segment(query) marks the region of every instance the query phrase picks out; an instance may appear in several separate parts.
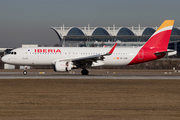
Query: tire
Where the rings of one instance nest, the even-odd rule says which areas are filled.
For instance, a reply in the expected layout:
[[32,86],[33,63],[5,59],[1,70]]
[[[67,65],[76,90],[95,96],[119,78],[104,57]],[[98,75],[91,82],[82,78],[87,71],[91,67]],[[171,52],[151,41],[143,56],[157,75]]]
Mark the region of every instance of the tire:
[[88,75],[89,71],[85,69],[84,68],[81,72],[82,75]]
[[25,69],[23,72],[23,75],[27,75],[27,71]]

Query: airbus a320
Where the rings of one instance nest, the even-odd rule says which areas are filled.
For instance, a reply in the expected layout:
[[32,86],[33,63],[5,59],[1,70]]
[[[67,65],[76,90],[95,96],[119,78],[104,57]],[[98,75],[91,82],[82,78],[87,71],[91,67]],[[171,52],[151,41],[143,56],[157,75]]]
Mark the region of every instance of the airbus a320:
[[[48,47],[20,48],[14,49],[8,54],[2,57],[2,61],[9,64],[16,65],[30,66],[33,65],[40,65],[44,66],[46,65],[50,65],[54,66],[54,71],[70,71],[73,69],[81,68],[82,69],[81,73],[83,74],[81,75],[88,75],[88,72],[89,73],[87,69],[89,67],[100,66],[116,66],[131,65],[141,63],[158,59],[162,58],[166,55],[170,56],[176,54],[176,51],[167,49],[170,37],[174,22],[174,20],[165,20],[162,24],[156,31],[143,46],[134,48],[121,48],[117,47],[116,48],[117,44],[116,42],[112,48],[105,48],[83,47],[85,48],[79,47]],[[25,75],[27,74],[27,70],[24,70],[23,73]]]

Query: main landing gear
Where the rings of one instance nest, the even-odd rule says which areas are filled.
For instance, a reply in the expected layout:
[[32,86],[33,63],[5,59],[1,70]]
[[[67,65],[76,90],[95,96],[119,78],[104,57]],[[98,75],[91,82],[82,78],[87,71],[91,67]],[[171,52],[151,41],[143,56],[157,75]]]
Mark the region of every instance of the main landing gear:
[[82,75],[88,75],[89,71],[87,69],[83,69],[81,72]]

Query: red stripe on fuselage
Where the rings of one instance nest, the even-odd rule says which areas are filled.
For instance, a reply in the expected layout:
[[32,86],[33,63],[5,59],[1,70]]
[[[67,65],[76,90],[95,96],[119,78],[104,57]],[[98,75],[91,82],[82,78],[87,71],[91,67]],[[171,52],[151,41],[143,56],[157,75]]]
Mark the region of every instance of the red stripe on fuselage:
[[167,54],[163,54],[159,56],[156,56],[154,53],[167,51],[167,49],[171,33],[171,30],[166,30],[168,31],[164,31],[157,34],[151,37],[139,51],[138,53],[134,58],[128,65],[137,64],[137,63],[141,63],[157,59],[159,59],[165,56]]
[[[147,49],[142,49],[143,51],[143,53],[138,52],[138,53],[134,58],[128,65],[137,64],[137,63],[141,63],[153,60],[159,59],[165,56],[167,54],[162,54],[162,55],[157,57],[154,53],[162,51],[163,50],[155,49],[151,49],[153,50]],[[142,56],[144,57],[139,57]]]

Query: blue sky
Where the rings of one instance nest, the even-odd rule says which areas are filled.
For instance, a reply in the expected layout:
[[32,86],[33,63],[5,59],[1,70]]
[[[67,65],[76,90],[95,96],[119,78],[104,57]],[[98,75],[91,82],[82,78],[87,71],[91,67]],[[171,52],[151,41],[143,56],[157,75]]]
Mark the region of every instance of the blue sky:
[[49,28],[52,26],[56,27],[64,25],[69,27],[74,26],[87,26],[88,22],[92,26],[112,26],[114,23],[117,26],[138,26],[139,23],[142,26],[158,26],[166,19],[175,19],[175,26],[180,26],[180,14],[179,16],[180,8],[180,0],[1,0],[0,3],[0,47],[21,47],[22,44],[30,44],[49,45],[53,45],[60,42],[58,38],[54,31]]

